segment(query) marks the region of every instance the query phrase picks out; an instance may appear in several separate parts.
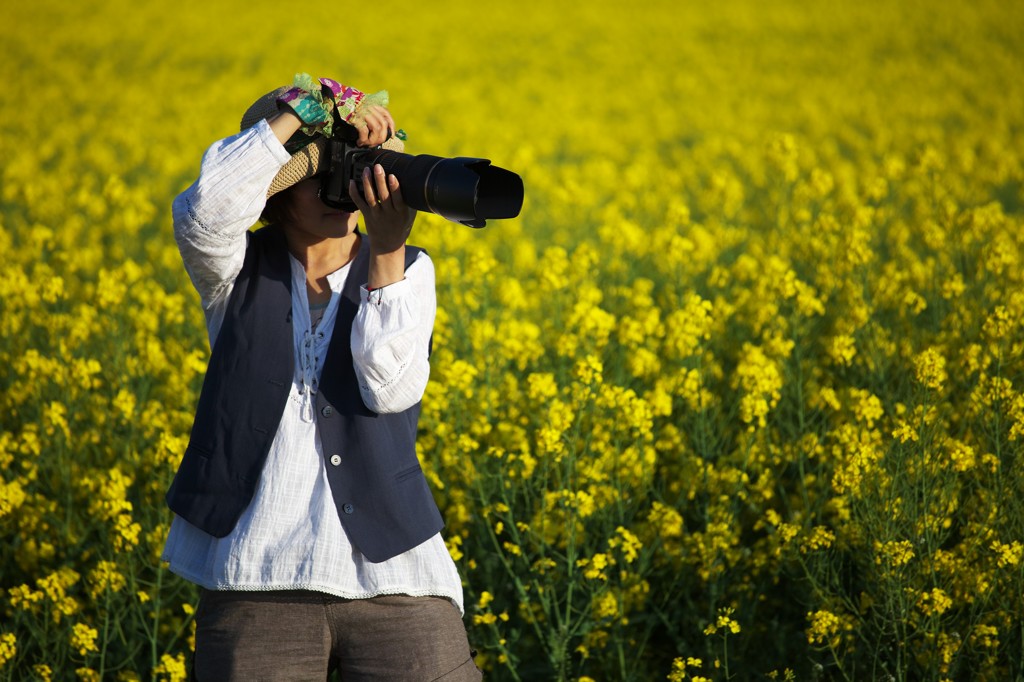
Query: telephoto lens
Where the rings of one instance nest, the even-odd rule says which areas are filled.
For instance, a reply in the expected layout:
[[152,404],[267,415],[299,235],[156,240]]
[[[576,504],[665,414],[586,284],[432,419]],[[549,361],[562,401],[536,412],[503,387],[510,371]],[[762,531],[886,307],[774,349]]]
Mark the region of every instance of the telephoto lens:
[[404,202],[416,210],[432,212],[452,221],[476,228],[485,227],[487,219],[506,219],[518,216],[523,203],[524,189],[521,177],[514,172],[492,165],[488,159],[464,157],[448,158],[429,155],[410,155],[380,148],[366,149],[356,147],[350,142],[335,138],[330,140],[331,161],[329,170],[322,180],[320,198],[325,204],[345,210],[357,210],[348,193],[349,179],[360,180],[363,169],[380,163],[387,174],[393,174],[398,178]]

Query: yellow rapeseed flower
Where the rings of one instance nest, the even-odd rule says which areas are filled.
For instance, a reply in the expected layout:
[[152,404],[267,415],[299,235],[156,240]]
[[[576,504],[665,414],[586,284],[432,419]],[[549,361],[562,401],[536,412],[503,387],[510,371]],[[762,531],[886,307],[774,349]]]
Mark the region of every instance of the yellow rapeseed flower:
[[830,611],[824,610],[818,610],[807,614],[809,625],[806,631],[808,642],[813,645],[822,645],[834,647],[838,644],[837,637],[841,630],[842,622],[840,618]]
[[922,613],[926,615],[942,615],[952,606],[953,602],[943,589],[934,588],[930,590],[919,593],[917,604]]
[[70,637],[70,644],[73,649],[77,650],[80,655],[84,656],[88,653],[98,651],[96,644],[96,639],[99,635],[97,630],[83,623],[76,623],[73,627]]
[[717,633],[721,631],[727,636],[729,633],[734,634],[738,634],[741,630],[739,623],[731,617],[735,610],[730,607],[723,607],[718,610],[718,614],[714,623],[710,624],[704,629],[703,633],[709,636]]
[[890,541],[883,543],[875,541],[874,545],[875,555],[875,564],[882,565],[898,568],[907,565],[914,557],[915,555],[911,541],[906,540],[899,541]]
[[619,548],[627,564],[632,563],[636,560],[643,545],[637,536],[624,527],[620,526],[616,529],[616,536],[609,541],[609,547],[614,548]]
[[781,396],[782,376],[776,363],[767,356],[760,347],[749,344],[744,344],[740,362],[736,370],[736,384],[744,391],[740,403],[740,417],[750,430],[767,426],[766,418],[770,410],[775,407]]
[[941,391],[947,379],[946,360],[936,348],[930,348],[917,355],[914,359],[915,376],[920,384],[929,390]]
[[17,480],[6,482],[0,479],[0,518],[10,514],[24,503],[26,496],[21,483]]
[[1024,557],[1024,545],[1021,541],[1015,540],[1008,544],[996,540],[991,543],[990,548],[997,556],[997,563],[1000,568],[1011,567],[1015,567],[1019,565]]
[[189,679],[189,675],[184,654],[180,653],[173,656],[169,654],[162,654],[159,664],[153,670],[157,680],[160,682],[184,682]]
[[14,658],[17,653],[17,639],[14,634],[9,632],[0,634],[0,669],[8,662]]
[[90,595],[94,600],[98,600],[103,593],[108,590],[112,592],[119,592],[126,586],[126,578],[120,571],[116,563],[108,561],[100,561],[97,565],[90,573],[88,577]]

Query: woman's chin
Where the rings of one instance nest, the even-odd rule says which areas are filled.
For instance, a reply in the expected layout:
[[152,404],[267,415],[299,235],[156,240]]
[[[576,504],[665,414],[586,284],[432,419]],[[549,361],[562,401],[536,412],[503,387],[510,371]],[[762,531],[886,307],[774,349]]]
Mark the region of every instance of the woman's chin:
[[358,225],[358,213],[350,212],[337,211],[326,214],[325,217],[331,226],[332,232],[336,232],[335,236],[346,236],[355,230]]

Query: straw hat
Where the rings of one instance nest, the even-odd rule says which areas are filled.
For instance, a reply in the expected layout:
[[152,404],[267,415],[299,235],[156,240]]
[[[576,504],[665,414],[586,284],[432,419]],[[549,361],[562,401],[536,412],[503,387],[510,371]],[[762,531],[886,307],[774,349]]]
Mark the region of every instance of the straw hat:
[[[325,169],[330,160],[328,138],[319,134],[311,142],[292,154],[291,158],[280,170],[272,181],[267,193],[267,198],[295,184],[320,172],[322,162]],[[247,109],[241,120],[240,130],[244,131],[264,119],[272,118],[280,111],[277,100],[287,92],[291,86],[282,86],[262,96]],[[383,143],[383,148],[399,152],[404,152],[404,143],[397,137],[392,137]]]

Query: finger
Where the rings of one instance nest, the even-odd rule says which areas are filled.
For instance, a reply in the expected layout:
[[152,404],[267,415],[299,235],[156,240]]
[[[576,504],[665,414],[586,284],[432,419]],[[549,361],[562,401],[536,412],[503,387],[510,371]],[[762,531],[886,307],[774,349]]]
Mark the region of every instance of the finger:
[[380,145],[388,139],[390,128],[389,117],[385,115],[387,110],[382,109],[378,109],[373,118],[375,125],[373,129],[373,142],[374,146]]
[[391,114],[387,109],[381,108],[380,112],[386,127],[386,135],[385,139],[389,139],[397,131],[397,127]]
[[388,175],[389,197],[394,207],[398,210],[405,208],[405,204],[402,195],[398,178],[394,174]]
[[372,115],[367,114],[362,120],[367,132],[366,137],[366,146],[376,146],[377,129],[379,124]]
[[380,164],[375,164],[374,169],[374,177],[376,188],[377,197],[380,203],[387,202],[390,195],[390,189],[388,186],[388,181],[383,168]]
[[360,125],[357,129],[359,134],[357,142],[357,146],[369,146],[369,140],[370,132],[366,125]]
[[362,179],[365,203],[371,206],[379,206],[381,202],[379,201],[377,196],[374,191],[370,168],[365,168],[363,172]]
[[380,129],[382,136],[381,144],[391,138],[397,129],[395,122],[390,112],[385,107],[375,107],[375,111],[380,122]]
[[358,210],[365,213],[369,208],[368,204],[358,191],[356,183],[354,179],[350,179],[349,186],[349,195],[351,199],[356,206]]
[[362,123],[367,127],[367,140],[368,146],[378,146],[381,135],[381,129],[383,122],[381,118],[371,108],[364,113]]

